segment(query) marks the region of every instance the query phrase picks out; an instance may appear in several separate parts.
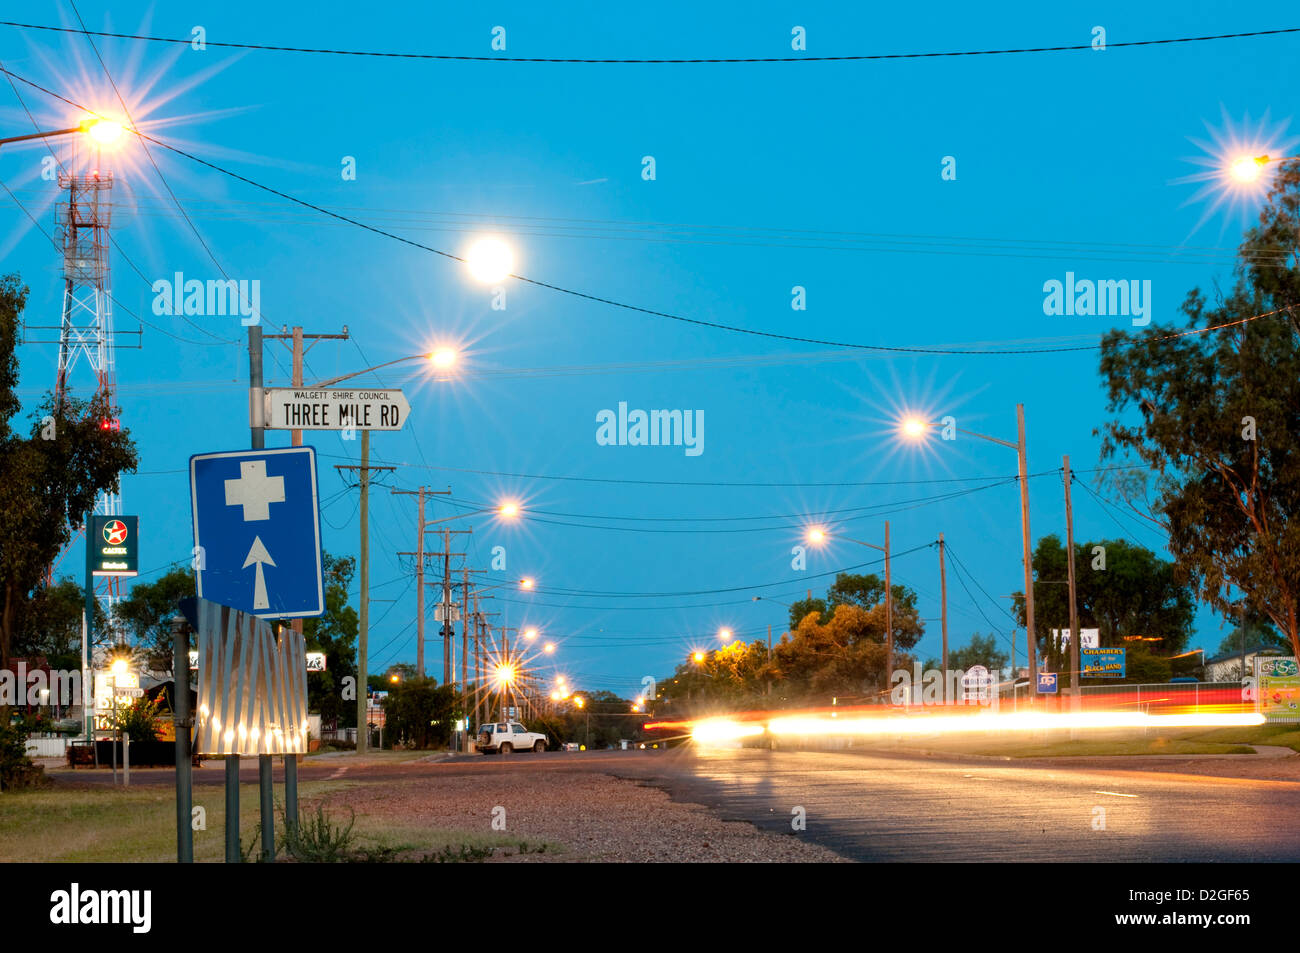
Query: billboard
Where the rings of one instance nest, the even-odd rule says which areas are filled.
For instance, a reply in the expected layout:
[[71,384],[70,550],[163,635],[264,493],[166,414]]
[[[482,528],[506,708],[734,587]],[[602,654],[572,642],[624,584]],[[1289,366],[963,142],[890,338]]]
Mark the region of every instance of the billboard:
[[1256,710],[1272,721],[1285,721],[1300,720],[1300,669],[1295,656],[1256,656],[1254,660],[1256,688]]
[[1126,648],[1081,648],[1080,653],[1081,677],[1099,677],[1124,678],[1126,670]]

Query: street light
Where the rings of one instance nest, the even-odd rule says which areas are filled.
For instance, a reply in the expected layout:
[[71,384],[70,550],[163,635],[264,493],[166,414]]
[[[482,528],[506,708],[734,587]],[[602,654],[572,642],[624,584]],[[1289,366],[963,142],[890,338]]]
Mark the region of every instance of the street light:
[[[1023,404],[1017,404],[1017,441],[1013,443],[990,436],[954,427],[955,432],[963,434],[1016,450],[1018,462],[1018,479],[1020,486],[1022,525],[1022,560],[1024,569],[1027,643],[1030,685],[1037,685],[1037,661],[1034,612],[1034,584],[1031,553],[1032,548],[1027,477],[1027,458]],[[902,420],[900,430],[915,443],[925,439],[933,427],[938,426],[918,417],[913,416]]]
[[692,660],[697,664],[703,664],[706,658],[705,653],[700,651],[695,651],[692,656]]
[[1269,163],[1273,163],[1300,159],[1300,156],[1271,157],[1265,154],[1258,156],[1243,155],[1232,160],[1227,169],[1229,175],[1238,182],[1245,185],[1252,185],[1258,182],[1265,168]]
[[[892,682],[892,676],[894,660],[894,634],[892,620],[892,585],[890,551],[890,522],[885,520],[884,542],[883,546],[845,537],[836,538],[882,552],[884,556],[885,579],[886,633],[886,662],[885,669],[886,691]],[[829,533],[822,527],[813,527],[807,531],[805,538],[810,544],[819,545],[828,539]]]
[[729,628],[724,627],[719,630],[719,637],[724,642],[730,642],[733,637],[733,631]]
[[65,136],[79,133],[86,134],[100,146],[112,145],[119,139],[124,131],[124,127],[113,121],[101,118],[87,120],[76,126],[50,131],[0,138],[0,146],[19,142]]

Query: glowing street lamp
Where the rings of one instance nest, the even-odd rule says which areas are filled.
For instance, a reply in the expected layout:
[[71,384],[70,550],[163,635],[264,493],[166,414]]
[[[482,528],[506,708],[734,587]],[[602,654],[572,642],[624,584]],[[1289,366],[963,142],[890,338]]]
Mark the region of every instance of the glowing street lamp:
[[522,589],[531,590],[535,588],[535,580],[531,577],[525,577],[519,581]]
[[[1034,585],[1031,555],[1031,539],[1027,474],[1027,458],[1023,404],[1017,404],[1017,439],[1014,443],[990,436],[954,427],[955,432],[987,441],[1016,451],[1018,460],[1018,481],[1020,486],[1022,527],[1022,556],[1026,613],[1027,649],[1029,664],[1029,685],[1037,684],[1037,656],[1035,644],[1034,597]],[[914,443],[924,439],[935,425],[921,418],[909,417],[900,422],[900,432]]]
[[0,138],[0,147],[6,144],[39,139],[45,139],[81,133],[86,135],[99,146],[111,146],[119,140],[126,129],[118,123],[103,118],[87,120],[76,126],[45,132],[39,132],[10,137]]
[[549,642],[544,645],[543,650],[546,654],[553,654],[555,650],[555,644]]
[[1256,182],[1262,173],[1264,167],[1269,160],[1268,155],[1258,157],[1242,156],[1234,160],[1229,167],[1230,176],[1239,182],[1249,184]]
[[719,638],[724,642],[728,642],[732,640],[734,636],[732,630],[729,628],[724,627],[719,630]]
[[705,660],[706,657],[704,652],[700,651],[695,651],[692,656],[692,660],[697,664],[702,664]]
[[523,632],[523,635],[526,639],[533,640],[538,636],[538,629],[530,627]]

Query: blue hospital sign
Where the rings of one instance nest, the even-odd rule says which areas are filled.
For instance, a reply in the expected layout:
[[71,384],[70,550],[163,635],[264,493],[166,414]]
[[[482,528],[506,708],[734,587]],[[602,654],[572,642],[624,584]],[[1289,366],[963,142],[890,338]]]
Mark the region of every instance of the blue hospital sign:
[[323,585],[315,453],[309,446],[264,450],[249,450],[195,455],[190,462],[198,597],[265,618],[319,616],[324,610]]

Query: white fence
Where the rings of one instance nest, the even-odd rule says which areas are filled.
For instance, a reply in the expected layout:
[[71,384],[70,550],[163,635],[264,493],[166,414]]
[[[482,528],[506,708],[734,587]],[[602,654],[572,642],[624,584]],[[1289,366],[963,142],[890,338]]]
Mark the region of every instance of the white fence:
[[45,738],[29,738],[26,744],[27,755],[34,758],[66,758],[67,741],[66,737],[47,737]]

